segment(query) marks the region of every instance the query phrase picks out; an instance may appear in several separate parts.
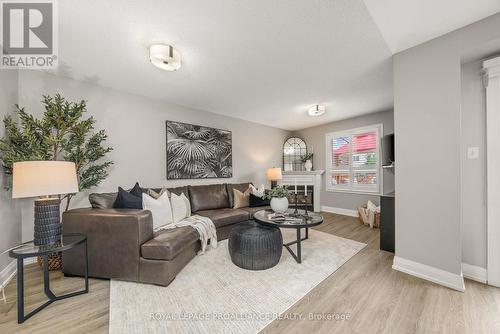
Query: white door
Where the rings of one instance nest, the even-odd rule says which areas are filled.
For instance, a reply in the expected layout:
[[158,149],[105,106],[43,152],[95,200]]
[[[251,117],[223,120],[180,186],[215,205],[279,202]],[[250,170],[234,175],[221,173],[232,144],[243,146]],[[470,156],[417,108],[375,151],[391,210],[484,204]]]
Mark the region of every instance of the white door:
[[485,70],[486,102],[487,116],[486,114],[487,134],[487,244],[487,279],[489,285],[500,287],[500,57],[483,62],[483,66]]

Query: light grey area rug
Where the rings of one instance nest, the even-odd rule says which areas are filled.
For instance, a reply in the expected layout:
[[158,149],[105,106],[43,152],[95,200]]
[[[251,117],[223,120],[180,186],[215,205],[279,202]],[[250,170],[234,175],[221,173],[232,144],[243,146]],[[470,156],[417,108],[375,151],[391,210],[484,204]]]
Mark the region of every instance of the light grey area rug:
[[[217,249],[211,249],[205,254],[197,257],[191,261],[168,287],[164,287],[112,280],[110,290],[110,319],[109,332],[113,334],[124,333],[257,333],[303,297],[312,289],[329,276],[367,245],[310,229],[309,240],[302,242],[302,264],[297,263],[284,247],[279,264],[272,268],[262,271],[248,271],[235,266],[230,259],[227,240],[220,242]],[[293,241],[296,230],[282,229],[284,241]]]

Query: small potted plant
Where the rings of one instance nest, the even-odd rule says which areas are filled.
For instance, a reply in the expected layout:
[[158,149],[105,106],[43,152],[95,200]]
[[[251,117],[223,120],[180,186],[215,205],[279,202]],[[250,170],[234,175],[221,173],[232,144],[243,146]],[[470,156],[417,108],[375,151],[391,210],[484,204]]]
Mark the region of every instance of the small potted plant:
[[288,208],[289,203],[288,200],[289,192],[287,186],[277,186],[266,193],[266,194],[263,198],[270,200],[270,205],[273,211],[277,213],[284,213]]
[[313,153],[306,153],[301,159],[304,164],[306,171],[311,171],[313,164],[312,166]]

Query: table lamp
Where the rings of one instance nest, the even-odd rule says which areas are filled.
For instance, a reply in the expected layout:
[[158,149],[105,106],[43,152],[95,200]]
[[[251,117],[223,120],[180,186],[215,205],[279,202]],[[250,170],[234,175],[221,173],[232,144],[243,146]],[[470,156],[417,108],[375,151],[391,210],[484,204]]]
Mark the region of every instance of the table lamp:
[[267,169],[267,179],[271,181],[271,188],[275,188],[277,185],[277,181],[282,179],[282,172],[281,168],[278,168],[275,167]]
[[60,212],[60,198],[51,196],[56,195],[74,193],[78,192],[78,182],[76,172],[76,167],[73,162],[59,161],[28,161],[24,162],[17,162],[13,164],[12,198],[19,198],[40,197],[35,200],[34,221],[34,245],[45,245],[53,243],[60,240],[61,235]]

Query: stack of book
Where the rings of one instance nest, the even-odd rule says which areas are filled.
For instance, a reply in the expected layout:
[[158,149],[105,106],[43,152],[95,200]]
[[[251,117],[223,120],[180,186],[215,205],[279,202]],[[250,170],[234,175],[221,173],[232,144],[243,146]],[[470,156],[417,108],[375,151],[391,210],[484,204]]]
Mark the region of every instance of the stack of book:
[[303,217],[298,217],[288,213],[271,213],[268,215],[268,219],[272,221],[281,222],[286,222],[284,221],[291,222],[301,222],[303,221]]

